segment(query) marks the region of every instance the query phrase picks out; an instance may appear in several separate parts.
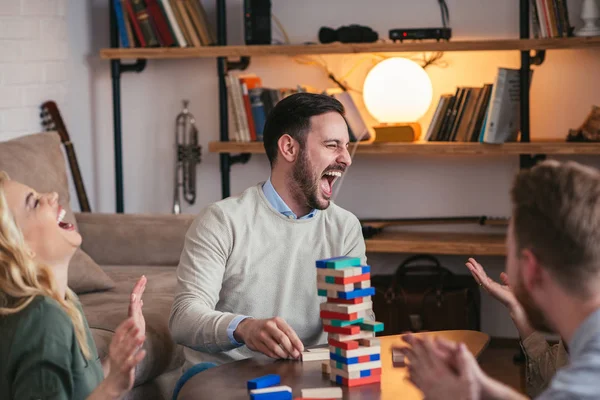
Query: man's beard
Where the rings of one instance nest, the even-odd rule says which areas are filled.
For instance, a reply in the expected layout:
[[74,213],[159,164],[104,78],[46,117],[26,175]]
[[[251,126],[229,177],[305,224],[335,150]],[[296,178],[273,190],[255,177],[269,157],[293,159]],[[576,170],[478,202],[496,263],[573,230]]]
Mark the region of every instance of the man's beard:
[[535,303],[532,297],[524,287],[521,279],[518,279],[512,290],[515,296],[523,308],[526,315],[531,326],[536,330],[549,333],[553,333],[554,332],[540,308]]
[[[310,209],[314,209],[323,210],[328,208],[330,204],[330,199],[324,199],[319,196],[320,192],[320,183],[322,175],[316,176],[312,175],[313,167],[305,151],[301,149],[298,161],[294,166],[292,172],[292,176],[294,183],[292,193],[299,200],[305,202]],[[344,172],[345,167],[336,164],[327,168],[327,171],[334,170]]]

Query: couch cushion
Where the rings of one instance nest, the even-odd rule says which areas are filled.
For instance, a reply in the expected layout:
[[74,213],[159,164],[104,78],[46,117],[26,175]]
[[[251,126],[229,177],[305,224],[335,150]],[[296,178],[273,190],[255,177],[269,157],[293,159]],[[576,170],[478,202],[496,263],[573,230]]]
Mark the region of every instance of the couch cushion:
[[[49,132],[25,136],[0,143],[0,170],[6,171],[12,179],[20,182],[42,193],[49,192],[57,192],[59,196],[59,203],[67,212],[65,220],[77,226],[70,204],[69,189],[65,161],[61,146],[60,138],[56,132]],[[70,264],[68,280],[68,286],[78,294],[109,289],[114,287],[114,283],[91,258],[80,249],[78,249]]]
[[146,289],[143,298],[144,303],[143,311],[146,322],[146,340],[143,346],[147,354],[136,371],[135,386],[140,385],[156,377],[164,372],[183,365],[184,360],[182,347],[174,343],[169,332],[168,321],[176,284],[176,267],[172,266],[165,267],[155,266],[106,266],[102,267],[116,283],[116,287],[112,290],[105,292],[84,294],[79,297],[89,325],[94,336],[100,357],[106,356],[112,336],[117,326],[126,318],[130,294],[135,284],[141,275],[146,275],[147,279]]

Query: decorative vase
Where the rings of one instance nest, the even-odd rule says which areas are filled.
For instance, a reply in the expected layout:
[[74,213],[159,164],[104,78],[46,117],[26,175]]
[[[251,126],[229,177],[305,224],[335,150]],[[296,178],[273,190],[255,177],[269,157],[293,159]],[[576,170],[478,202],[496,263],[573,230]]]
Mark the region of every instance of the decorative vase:
[[580,17],[584,22],[584,26],[575,33],[576,36],[600,36],[600,27],[598,23],[600,19],[600,9],[597,4],[596,0],[584,0],[582,4],[582,9]]

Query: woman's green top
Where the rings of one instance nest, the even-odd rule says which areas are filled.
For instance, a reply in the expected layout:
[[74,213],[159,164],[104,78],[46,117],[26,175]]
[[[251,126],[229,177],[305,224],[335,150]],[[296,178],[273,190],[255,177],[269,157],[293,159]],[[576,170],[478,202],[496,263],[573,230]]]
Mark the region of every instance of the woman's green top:
[[92,335],[80,305],[78,307],[83,317],[86,335],[91,357],[90,361],[85,358],[77,341],[73,324],[67,314],[55,300],[44,296],[38,296],[23,310],[16,314],[0,317],[0,399],[14,399],[23,400],[44,399],[60,400],[85,399],[103,381],[103,372]]

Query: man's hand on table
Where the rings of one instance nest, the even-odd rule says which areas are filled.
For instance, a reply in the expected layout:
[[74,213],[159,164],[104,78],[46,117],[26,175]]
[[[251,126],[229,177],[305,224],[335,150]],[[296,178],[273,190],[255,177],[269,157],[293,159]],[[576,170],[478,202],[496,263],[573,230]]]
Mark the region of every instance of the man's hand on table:
[[268,319],[260,319],[246,318],[239,324],[234,332],[234,338],[239,342],[243,343],[251,350],[260,352],[272,358],[280,359],[284,359],[288,358],[299,359],[304,348],[303,344],[293,329],[280,317],[275,317]]

